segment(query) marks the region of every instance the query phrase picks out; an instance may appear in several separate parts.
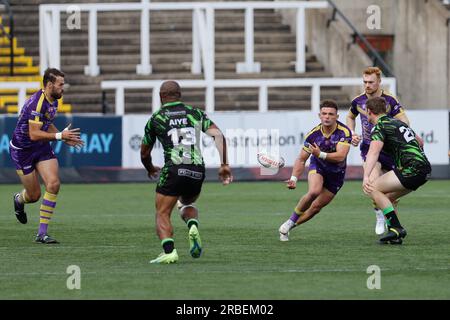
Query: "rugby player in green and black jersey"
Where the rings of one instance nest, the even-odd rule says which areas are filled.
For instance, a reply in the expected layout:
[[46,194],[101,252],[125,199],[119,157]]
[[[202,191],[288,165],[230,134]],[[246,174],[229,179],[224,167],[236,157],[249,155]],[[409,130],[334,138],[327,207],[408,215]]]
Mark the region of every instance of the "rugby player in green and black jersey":
[[[363,189],[366,194],[371,197],[378,206],[384,213],[388,227],[388,231],[384,236],[380,238],[380,243],[402,244],[402,240],[407,234],[406,230],[401,225],[392,203],[399,198],[411,192],[416,190],[429,179],[431,171],[431,166],[420,145],[413,130],[405,123],[399,120],[391,118],[386,114],[386,101],[381,96],[367,100],[366,106],[369,120],[375,127],[372,129],[370,147],[367,156],[364,172]],[[370,175],[375,166],[379,155],[382,150],[394,159],[395,165],[395,169],[384,174],[373,181],[370,180]]]
[[[227,160],[226,141],[221,131],[207,116],[202,110],[189,106],[181,102],[181,90],[179,84],[174,81],[165,81],[160,88],[160,96],[162,104],[162,108],[153,114],[146,125],[141,147],[141,160],[151,179],[161,173],[156,188],[156,230],[161,242],[164,251],[155,259],[149,263],[173,263],[178,261],[178,254],[174,248],[173,229],[170,219],[171,213],[177,201],[181,217],[187,224],[189,231],[190,254],[194,258],[200,257],[202,250],[201,238],[198,229],[198,211],[195,205],[195,200],[199,197],[205,176],[205,167],[200,148],[201,138],[201,131],[214,138],[215,145],[219,153],[221,162],[219,170],[219,177],[225,185],[231,183],[233,178]],[[151,158],[151,152],[157,138],[163,146],[165,163],[162,169],[153,165]]]

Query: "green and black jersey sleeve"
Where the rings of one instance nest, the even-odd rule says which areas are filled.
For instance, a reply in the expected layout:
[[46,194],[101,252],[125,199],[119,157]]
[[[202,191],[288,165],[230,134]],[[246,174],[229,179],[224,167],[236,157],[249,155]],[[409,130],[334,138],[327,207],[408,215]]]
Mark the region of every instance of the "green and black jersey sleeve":
[[203,159],[201,153],[201,132],[206,132],[213,124],[204,111],[184,104],[180,102],[165,104],[162,108],[152,115],[145,128],[145,132],[142,143],[153,146],[156,140],[160,141],[164,150],[165,163],[167,166],[179,164],[187,164],[204,165]]
[[190,106],[186,106],[190,112],[187,117],[188,117],[190,123],[195,126],[201,127],[202,132],[206,132],[214,123],[209,119],[207,115],[204,111]]
[[430,166],[429,162],[418,142],[415,138],[416,134],[407,124],[399,120],[390,118],[387,116],[382,116],[373,128],[371,136],[372,141],[381,141],[384,143],[383,150],[384,151],[393,157],[396,166],[405,176],[417,174],[419,168]]
[[156,133],[154,129],[155,129],[154,116],[155,118],[156,112],[148,121],[146,125],[144,130],[144,134],[142,142],[143,144],[148,145],[152,147],[156,141]]

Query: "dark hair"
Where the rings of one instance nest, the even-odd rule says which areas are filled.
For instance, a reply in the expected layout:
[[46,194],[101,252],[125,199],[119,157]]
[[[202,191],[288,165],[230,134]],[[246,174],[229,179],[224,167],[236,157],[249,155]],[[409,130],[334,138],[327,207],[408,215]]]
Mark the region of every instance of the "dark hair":
[[373,114],[377,115],[381,114],[386,113],[387,110],[386,101],[383,97],[377,97],[369,99],[368,99],[366,103],[366,108],[372,112]]
[[181,89],[179,85],[176,81],[169,80],[164,82],[163,82],[160,88],[160,97],[163,99],[180,99],[181,95]]
[[46,86],[49,81],[53,83],[55,82],[57,77],[63,77],[64,79],[65,74],[59,70],[55,68],[48,68],[47,70],[46,68],[43,78],[43,84],[45,88]]
[[333,100],[326,100],[322,101],[320,105],[320,109],[325,108],[332,108],[336,109],[336,113],[338,111],[338,107],[337,103]]

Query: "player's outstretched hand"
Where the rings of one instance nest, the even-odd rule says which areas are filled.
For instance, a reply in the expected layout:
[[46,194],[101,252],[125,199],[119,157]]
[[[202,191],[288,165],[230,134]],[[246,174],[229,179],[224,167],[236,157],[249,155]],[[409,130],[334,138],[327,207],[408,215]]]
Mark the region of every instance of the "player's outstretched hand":
[[78,128],[74,129],[70,129],[70,128],[72,124],[70,122],[69,124],[62,132],[62,140],[68,145],[72,147],[75,147],[77,150],[82,149],[80,148],[84,146],[84,141],[80,139],[80,129]]
[[361,137],[357,134],[352,134],[352,137],[351,144],[356,147],[357,146],[358,146],[361,140]]
[[219,174],[219,179],[222,181],[223,185],[227,185],[231,183],[233,181],[233,177],[229,165],[221,165],[221,167],[219,169],[218,176]]
[[287,183],[286,186],[288,189],[296,189],[296,181],[292,180],[287,180],[285,182]]
[[71,126],[70,125],[60,133],[62,133],[62,140],[75,141],[82,141],[80,138],[80,128],[71,129],[67,129]]
[[153,166],[152,170],[149,170],[148,173],[148,177],[151,179],[157,178],[158,175],[161,169],[161,168],[157,166]]
[[84,145],[84,141],[80,139],[81,140],[76,141],[72,140],[63,140],[65,143],[66,144],[77,149],[77,150],[81,149]]

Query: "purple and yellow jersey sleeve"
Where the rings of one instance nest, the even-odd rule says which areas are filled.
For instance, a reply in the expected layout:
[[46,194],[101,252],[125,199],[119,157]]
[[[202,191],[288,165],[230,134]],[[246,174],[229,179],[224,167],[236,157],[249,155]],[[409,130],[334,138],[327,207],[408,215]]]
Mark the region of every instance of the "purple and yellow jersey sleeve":
[[[350,111],[354,116],[360,115],[361,121],[362,135],[363,139],[362,144],[366,145],[370,144],[371,138],[371,133],[373,125],[369,122],[367,112],[366,103],[368,99],[367,95],[364,93],[352,99],[352,105]],[[387,115],[392,118],[393,118],[400,114],[404,113],[404,109],[395,97],[384,91],[382,91],[382,97],[386,100],[387,104]]]
[[14,131],[11,144],[18,148],[28,148],[43,144],[39,141],[31,141],[29,134],[29,124],[39,124],[42,131],[47,131],[49,127],[53,122],[57,112],[58,100],[51,103],[46,99],[42,89],[31,96],[25,103],[20,113],[16,127]]
[[363,93],[357,96],[353,99],[352,100],[351,105],[349,111],[356,117],[360,114],[361,108],[359,108],[359,104],[361,99],[365,97],[365,93]]
[[384,91],[383,92],[382,97],[386,100],[387,104],[387,115],[393,118],[400,114],[404,113],[404,109],[399,102],[396,97],[395,97]]
[[[316,144],[322,152],[333,153],[337,151],[337,145],[346,145],[350,147],[351,139],[351,130],[345,125],[338,121],[336,128],[331,134],[325,134],[322,129],[322,126],[320,125],[311,130],[306,137],[303,148],[306,152],[311,153],[309,146],[311,144]],[[311,160],[314,164],[316,168],[330,172],[342,172],[346,167],[346,159],[338,163],[331,162],[312,156]]]
[[303,147],[302,149],[308,153],[311,154],[310,145],[316,143],[317,136],[322,134],[320,133],[321,125],[317,125],[319,126],[314,127],[306,136]]
[[364,93],[363,93],[353,99],[352,102],[352,111],[351,111],[355,116],[359,115],[361,123],[362,135],[363,140],[362,144],[369,144],[370,142],[370,132],[372,128],[372,126],[369,121],[367,115],[366,106],[366,102],[368,98],[366,94]]
[[28,118],[28,122],[30,123],[34,123],[42,125],[44,124],[44,114],[46,110],[45,109],[44,103],[45,99],[45,96],[42,92],[36,102],[35,102],[31,104],[30,103],[29,110],[23,109],[25,111],[24,116]]
[[340,137],[338,144],[340,144],[350,146],[352,138],[350,129],[346,126],[338,123],[338,125],[337,129],[341,132]]
[[57,112],[58,102],[56,99],[52,104],[45,97],[43,91],[41,91],[36,93],[36,97],[34,99],[30,99],[30,103],[25,105],[22,111],[21,117],[22,117],[30,123],[36,123],[42,125],[40,130],[47,131],[49,127],[53,122]]

